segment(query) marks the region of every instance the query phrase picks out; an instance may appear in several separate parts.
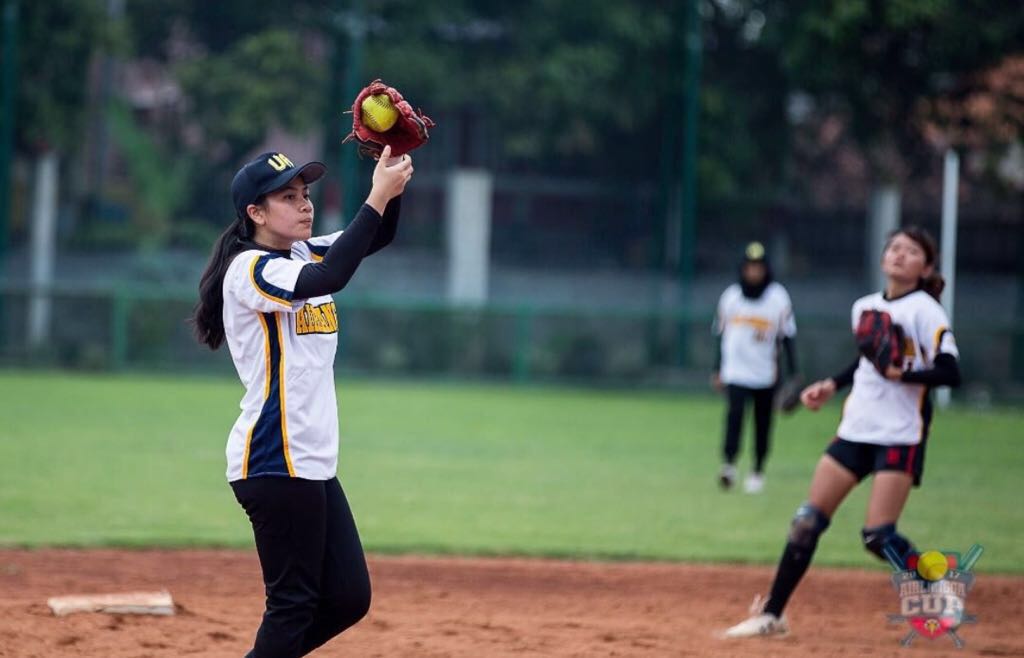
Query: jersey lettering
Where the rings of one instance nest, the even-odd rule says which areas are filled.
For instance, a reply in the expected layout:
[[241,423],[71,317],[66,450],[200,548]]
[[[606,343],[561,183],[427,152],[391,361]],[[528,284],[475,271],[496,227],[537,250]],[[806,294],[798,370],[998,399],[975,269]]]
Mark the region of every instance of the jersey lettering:
[[336,306],[333,301],[316,306],[306,303],[295,315],[296,335],[317,334],[327,334],[338,333],[338,323]]

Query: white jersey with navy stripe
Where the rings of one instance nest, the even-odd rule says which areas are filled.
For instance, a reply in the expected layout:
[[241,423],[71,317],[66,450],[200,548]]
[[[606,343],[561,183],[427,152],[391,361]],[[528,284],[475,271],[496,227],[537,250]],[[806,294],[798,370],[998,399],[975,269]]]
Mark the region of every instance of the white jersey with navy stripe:
[[759,297],[753,299],[745,297],[739,284],[732,284],[723,293],[719,301],[714,328],[715,333],[721,334],[721,367],[719,373],[722,383],[753,388],[768,388],[775,384],[778,376],[777,367],[777,346],[783,337],[795,337],[796,325],[790,298],[785,288],[777,282],[771,282]]
[[[854,375],[853,387],[844,404],[842,417],[837,433],[840,438],[850,441],[886,445],[913,445],[921,442],[927,429],[926,411],[928,386],[921,384],[892,381],[882,376],[868,359],[861,357]],[[903,370],[922,370],[932,368],[935,356],[941,351],[958,359],[959,355],[945,310],[938,302],[923,290],[918,290],[889,301],[880,292],[857,299],[852,308],[852,327],[855,332],[862,312],[869,310],[886,311],[904,331]]]
[[333,365],[337,345],[338,317],[331,295],[295,300],[293,293],[300,269],[310,261],[319,260],[341,232],[294,243],[290,258],[275,253],[254,249],[239,253],[228,267],[223,284],[223,313],[226,341],[239,376],[246,390],[240,404],[241,412],[229,435],[226,451],[228,481],[261,476],[296,477],[322,481],[336,476],[338,449],[338,424]]

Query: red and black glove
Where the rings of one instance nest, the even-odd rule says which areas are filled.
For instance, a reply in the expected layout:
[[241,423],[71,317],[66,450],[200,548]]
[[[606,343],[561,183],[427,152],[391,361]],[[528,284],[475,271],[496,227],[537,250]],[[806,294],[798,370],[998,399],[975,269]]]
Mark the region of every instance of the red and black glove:
[[[361,90],[352,105],[353,125],[351,133],[344,138],[343,143],[354,140],[359,143],[360,154],[378,158],[385,145],[391,145],[391,157],[398,157],[426,143],[429,138],[428,129],[435,127],[435,123],[420,111],[414,110],[398,91],[377,79]],[[384,94],[390,97],[393,105],[398,112],[399,116],[393,127],[384,132],[377,132],[365,126],[362,122],[362,103],[368,96]]]
[[903,345],[904,333],[901,327],[892,321],[891,316],[886,311],[866,310],[861,314],[855,334],[858,348],[861,354],[871,362],[882,376],[885,376],[888,366],[902,367],[903,359]]

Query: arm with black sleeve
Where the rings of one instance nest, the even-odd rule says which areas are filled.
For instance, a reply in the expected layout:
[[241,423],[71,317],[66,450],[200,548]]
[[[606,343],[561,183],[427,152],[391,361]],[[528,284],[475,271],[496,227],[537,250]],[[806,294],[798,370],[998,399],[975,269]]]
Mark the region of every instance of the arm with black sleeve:
[[366,253],[367,256],[377,252],[390,244],[396,235],[401,206],[401,195],[391,199],[388,203],[381,218],[380,225],[373,240]]
[[[359,210],[351,223],[338,237],[324,255],[322,262],[305,264],[299,273],[294,290],[294,298],[301,299],[336,293],[346,286],[364,257],[369,254],[372,247],[378,243],[377,236],[382,226],[382,217],[370,205],[364,204]],[[390,238],[377,247],[378,250],[389,242]],[[395,235],[392,228],[391,239]],[[397,210],[394,219],[397,221]]]
[[950,354],[940,353],[934,357],[933,368],[922,370],[903,372],[900,378],[902,382],[924,384],[930,387],[943,386],[958,387],[962,381],[957,358]]
[[861,356],[858,356],[851,364],[838,373],[831,377],[837,391],[852,384],[855,372],[858,368]]
[[[239,270],[237,280],[252,283],[251,287],[240,284],[235,288],[251,291],[248,301],[254,310],[262,310],[266,304],[294,307],[295,301],[335,293],[346,286],[364,257],[390,243],[395,235],[400,204],[397,200],[413,174],[412,160],[406,155],[397,162],[392,163],[390,146],[385,146],[374,170],[370,192],[348,227],[334,238],[319,263],[303,263],[292,261],[286,253],[255,255],[247,271]],[[307,241],[306,245],[312,251],[313,245]]]
[[797,376],[798,371],[794,337],[788,336],[783,336],[781,342],[788,370],[789,377]]

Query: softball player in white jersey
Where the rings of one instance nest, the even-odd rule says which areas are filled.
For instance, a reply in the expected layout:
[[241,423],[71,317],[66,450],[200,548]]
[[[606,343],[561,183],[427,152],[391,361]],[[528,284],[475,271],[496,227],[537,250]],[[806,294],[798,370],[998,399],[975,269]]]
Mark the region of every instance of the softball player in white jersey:
[[361,544],[345,495],[336,477],[338,449],[338,425],[333,366],[337,342],[338,314],[331,296],[345,286],[364,257],[388,245],[396,233],[401,194],[413,171],[410,157],[386,167],[391,152],[386,148],[374,171],[372,188],[366,202],[344,232],[312,237],[314,211],[308,186],[325,174],[324,164],[313,162],[297,167],[283,153],[264,153],[238,170],[231,187],[237,217],[217,242],[202,280],[194,320],[198,340],[215,350],[226,340],[245,393],[227,443],[227,479],[251,522],[266,589],[266,609],[250,656],[279,658],[306,655],[365,616],[370,602],[370,583]]
[[725,388],[728,402],[723,447],[723,464],[719,474],[720,485],[728,490],[736,479],[735,463],[739,449],[744,409],[748,398],[753,400],[755,439],[755,453],[752,469],[744,482],[747,493],[760,493],[764,485],[764,466],[770,447],[770,435],[775,390],[779,381],[778,362],[780,344],[785,352],[790,377],[796,375],[795,345],[796,323],[789,294],[781,284],[775,281],[763,245],[753,241],[746,248],[740,270],[740,281],[729,286],[723,293],[718,305],[714,327],[715,334],[721,335],[712,382],[716,389]]
[[874,475],[862,538],[866,549],[883,559],[892,554],[905,562],[914,545],[895,528],[912,487],[920,484],[931,414],[929,391],[933,386],[960,385],[959,354],[945,312],[937,300],[945,283],[937,272],[937,250],[934,240],[922,229],[911,227],[898,230],[887,241],[881,264],[887,280],[885,291],[857,299],[852,310],[854,330],[864,310],[886,311],[903,330],[903,368],[890,365],[883,375],[863,356],[834,377],[813,383],[802,391],[801,400],[809,408],[816,411],[840,389],[852,383],[853,388],[846,401],[837,433],[816,467],[807,501],[798,508],[767,601],[748,619],[724,632],[726,637],[736,638],[782,634],[789,630],[782,611],[809,566],[820,537],[843,499],[865,476]]

